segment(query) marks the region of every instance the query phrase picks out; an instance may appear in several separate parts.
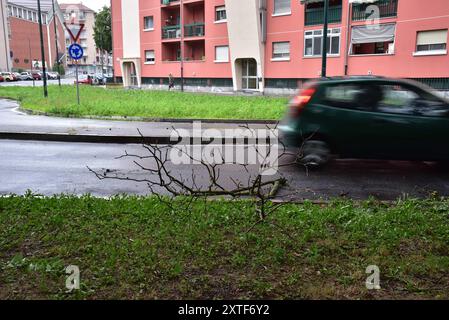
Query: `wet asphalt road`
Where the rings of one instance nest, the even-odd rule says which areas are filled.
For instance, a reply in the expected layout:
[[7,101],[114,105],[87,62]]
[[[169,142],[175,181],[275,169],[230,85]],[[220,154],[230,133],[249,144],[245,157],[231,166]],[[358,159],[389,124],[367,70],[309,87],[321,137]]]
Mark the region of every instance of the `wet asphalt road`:
[[[1,140],[0,145],[0,194],[23,194],[29,189],[37,193],[47,195],[66,193],[79,195],[89,193],[96,196],[110,196],[122,193],[144,195],[149,192],[145,184],[110,180],[101,182],[87,169],[87,165],[96,171],[106,168],[123,175],[134,177],[141,177],[145,175],[128,159],[115,160],[115,158],[123,154],[125,150],[142,154],[142,146],[126,145],[43,142]],[[343,196],[355,199],[365,199],[372,196],[382,200],[393,200],[404,195],[423,198],[433,191],[449,197],[449,170],[442,170],[430,163],[378,161],[344,160],[345,161],[336,161],[321,171],[307,173],[301,168],[288,168],[283,171],[289,182],[289,187],[282,191],[280,195],[291,195],[295,200],[310,199],[327,199]],[[223,177],[244,178],[245,173],[240,167],[226,166],[223,170]],[[187,165],[183,166],[174,166],[173,170],[188,177],[192,175],[192,169],[199,170],[197,166]],[[197,170],[198,182],[205,181],[206,175]]]

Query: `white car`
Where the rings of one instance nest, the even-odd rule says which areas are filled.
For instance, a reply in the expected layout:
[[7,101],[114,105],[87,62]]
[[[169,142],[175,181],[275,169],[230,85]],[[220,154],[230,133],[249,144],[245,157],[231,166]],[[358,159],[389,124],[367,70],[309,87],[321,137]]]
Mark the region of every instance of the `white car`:
[[33,75],[29,72],[22,72],[19,77],[22,81],[33,80]]

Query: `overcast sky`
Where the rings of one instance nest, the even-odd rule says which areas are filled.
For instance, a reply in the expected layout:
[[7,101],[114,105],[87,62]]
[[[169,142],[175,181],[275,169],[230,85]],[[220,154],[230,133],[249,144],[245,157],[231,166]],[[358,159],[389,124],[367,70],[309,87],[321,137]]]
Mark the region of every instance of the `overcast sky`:
[[109,7],[110,3],[110,0],[58,0],[58,3],[79,3],[81,2],[86,6],[96,11],[100,10],[105,5]]

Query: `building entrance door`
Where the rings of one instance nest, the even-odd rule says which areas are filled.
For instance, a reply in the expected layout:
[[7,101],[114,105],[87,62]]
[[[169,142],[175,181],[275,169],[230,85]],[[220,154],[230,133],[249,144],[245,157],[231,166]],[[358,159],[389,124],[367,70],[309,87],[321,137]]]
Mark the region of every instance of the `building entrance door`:
[[258,90],[259,88],[259,83],[257,73],[257,64],[255,59],[243,59],[242,62],[242,89],[245,90]]

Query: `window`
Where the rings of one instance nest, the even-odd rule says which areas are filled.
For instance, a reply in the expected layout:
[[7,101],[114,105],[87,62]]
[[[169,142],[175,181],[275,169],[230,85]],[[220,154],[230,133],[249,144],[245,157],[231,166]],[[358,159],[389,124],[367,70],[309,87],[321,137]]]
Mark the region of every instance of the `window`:
[[215,62],[229,62],[229,47],[227,46],[216,46],[215,49]]
[[286,15],[291,13],[291,0],[273,0],[274,2],[274,10],[273,15]]
[[33,21],[36,22],[37,22],[37,13],[35,12],[33,12]]
[[275,60],[289,60],[290,58],[290,42],[274,42],[273,45],[272,59]]
[[434,30],[432,31],[424,31],[418,32],[417,37],[417,43],[415,55],[438,54],[447,54],[447,40],[448,30]]
[[146,50],[145,53],[145,63],[148,64],[154,64],[155,62],[155,54],[154,50]]
[[216,12],[215,22],[225,22],[227,19],[227,15],[225,6],[219,6],[215,8]]
[[[318,56],[322,56],[323,36],[323,30],[305,31],[305,43],[304,56],[309,57]],[[340,51],[340,45],[341,29],[339,28],[328,29],[327,46],[327,53],[330,55],[339,55]]]
[[449,114],[449,110],[444,102],[439,98],[426,91],[401,85],[392,85],[388,84],[380,86],[380,92],[381,92],[379,100],[378,111],[384,113],[408,115],[414,116],[435,117],[445,117]]
[[144,17],[144,30],[154,30],[154,20],[153,16],[148,16]]
[[351,54],[355,55],[374,54],[394,54],[396,24],[382,24],[375,27],[369,26],[357,26],[352,28],[351,41]]

